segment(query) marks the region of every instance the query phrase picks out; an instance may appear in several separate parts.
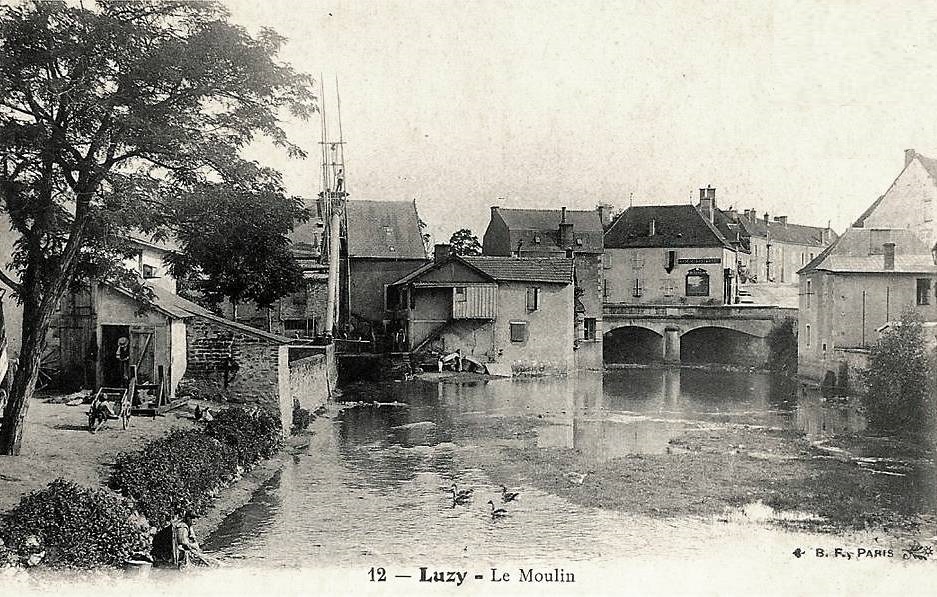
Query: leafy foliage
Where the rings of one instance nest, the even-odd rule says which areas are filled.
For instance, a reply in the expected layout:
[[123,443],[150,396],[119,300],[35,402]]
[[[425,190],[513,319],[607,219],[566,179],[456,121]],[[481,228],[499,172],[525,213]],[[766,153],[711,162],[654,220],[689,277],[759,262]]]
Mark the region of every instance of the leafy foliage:
[[909,308],[903,314],[899,325],[884,332],[870,351],[869,368],[861,373],[869,391],[863,399],[870,427],[882,431],[918,435],[933,429],[937,412],[937,397],[933,391],[932,380],[935,372],[928,370],[932,367],[925,349],[924,333],[921,317]]
[[464,228],[453,233],[449,240],[450,248],[450,254],[454,255],[465,256],[482,255],[482,247],[478,239],[470,229]]
[[796,320],[792,318],[787,318],[775,324],[769,333],[767,340],[769,355],[767,366],[768,370],[789,374],[795,373],[797,366],[797,351]]
[[3,545],[21,561],[32,555],[45,554],[41,561],[46,565],[66,567],[89,568],[119,565],[135,552],[147,551],[149,547],[149,523],[136,513],[130,500],[106,490],[85,488],[63,479],[57,479],[43,489],[28,494],[9,512],[2,530]]
[[[126,285],[140,285],[136,275],[119,265],[134,251],[126,239],[139,232],[156,237],[177,234],[184,247],[193,251],[185,265],[201,269],[219,292],[239,292],[269,300],[269,295],[230,279],[230,271],[217,266],[219,259],[232,258],[231,251],[209,256],[204,251],[218,248],[217,230],[231,230],[233,208],[256,204],[251,217],[265,216],[253,238],[263,240],[261,248],[244,243],[243,253],[258,252],[276,264],[263,281],[275,292],[288,288],[296,276],[282,258],[284,222],[296,213],[295,201],[284,196],[279,174],[240,157],[243,149],[260,134],[293,156],[302,157],[304,152],[288,140],[279,123],[282,111],[304,119],[315,109],[310,80],[275,60],[284,39],[266,28],[254,36],[228,21],[226,9],[217,2],[97,0],[94,4],[35,0],[0,7],[0,204],[0,211],[9,217],[16,240],[12,257],[13,273],[0,272],[0,276],[23,305],[24,321],[19,368],[0,427],[0,453],[18,453],[29,398],[34,390],[44,342],[54,311],[69,287],[90,278],[114,280]],[[230,195],[232,204],[223,206],[218,219],[204,222],[205,241],[193,237],[193,219],[205,215],[197,206]],[[237,221],[239,235],[247,224]]]
[[242,408],[227,408],[215,415],[214,419],[205,425],[205,433],[231,447],[236,453],[238,464],[248,469],[260,460],[273,456],[282,447],[282,433],[280,419],[270,412],[263,410],[251,414]]
[[197,429],[181,430],[177,429],[147,445],[139,451],[119,454],[112,480],[112,486],[135,500],[139,509],[155,527],[162,528],[182,511],[191,511],[198,515],[204,514],[210,506],[217,491],[236,476],[238,463],[236,449]]

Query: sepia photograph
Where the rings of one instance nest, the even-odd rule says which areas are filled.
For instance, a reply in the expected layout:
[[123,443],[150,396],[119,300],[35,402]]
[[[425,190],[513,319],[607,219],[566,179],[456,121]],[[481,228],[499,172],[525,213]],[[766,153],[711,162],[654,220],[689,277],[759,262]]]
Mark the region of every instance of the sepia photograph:
[[5,595],[795,595],[930,595],[937,580],[937,121],[937,3],[875,0],[0,0],[0,594]]

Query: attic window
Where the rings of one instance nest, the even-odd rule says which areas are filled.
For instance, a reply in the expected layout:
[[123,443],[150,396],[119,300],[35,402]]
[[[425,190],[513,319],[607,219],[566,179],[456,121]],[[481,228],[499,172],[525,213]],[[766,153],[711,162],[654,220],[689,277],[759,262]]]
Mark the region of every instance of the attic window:
[[581,246],[583,245],[583,241],[582,238],[577,238],[576,240],[576,244],[577,246]]
[[539,236],[534,236],[533,242],[536,243],[540,243],[541,241],[541,237]]
[[388,246],[388,251],[391,252],[396,252],[396,248],[395,247],[391,245],[392,246]]
[[392,232],[392,228],[389,226],[383,226],[382,228],[385,234],[390,235]]

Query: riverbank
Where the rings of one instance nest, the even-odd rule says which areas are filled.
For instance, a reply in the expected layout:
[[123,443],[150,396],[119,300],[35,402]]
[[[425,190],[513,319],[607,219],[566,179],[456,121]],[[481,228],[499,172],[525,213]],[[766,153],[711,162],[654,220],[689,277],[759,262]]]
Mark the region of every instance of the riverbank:
[[[894,537],[933,537],[937,532],[937,519],[927,512],[933,505],[921,503],[921,484],[934,482],[934,461],[919,454],[905,462],[905,471],[889,470],[895,463],[889,459],[874,460],[844,449],[832,456],[827,445],[813,442],[795,432],[755,426],[714,424],[692,426],[675,435],[662,454],[637,454],[598,461],[573,448],[545,448],[536,444],[537,431],[550,423],[523,417],[478,419],[460,428],[459,442],[496,438],[496,442],[482,442],[480,449],[466,454],[472,465],[481,467],[496,483],[510,486],[529,485],[557,495],[577,504],[657,517],[699,516],[721,519],[749,504],[760,502],[778,511],[795,511],[808,516],[778,517],[776,523],[818,532],[880,531]],[[855,435],[850,442],[854,448],[873,444],[875,439]]]
[[55,479],[61,477],[89,487],[106,486],[118,452],[137,450],[148,442],[162,436],[174,427],[191,427],[194,422],[188,410],[182,409],[171,411],[162,417],[131,417],[129,429],[121,429],[118,420],[109,421],[104,428],[93,434],[87,430],[87,405],[69,406],[64,404],[47,402],[47,397],[33,399],[29,407],[20,456],[0,458],[0,512],[4,512],[14,507],[25,494],[42,488]]

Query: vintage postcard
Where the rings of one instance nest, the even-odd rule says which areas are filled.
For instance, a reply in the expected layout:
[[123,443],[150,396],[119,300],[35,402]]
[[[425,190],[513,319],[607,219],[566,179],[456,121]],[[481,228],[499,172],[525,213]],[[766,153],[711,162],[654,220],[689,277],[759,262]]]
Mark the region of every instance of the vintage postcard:
[[927,2],[777,0],[772,2],[492,0],[0,0],[0,593],[14,595],[618,595],[929,595],[937,575],[937,135],[931,102],[937,94],[937,5]]

